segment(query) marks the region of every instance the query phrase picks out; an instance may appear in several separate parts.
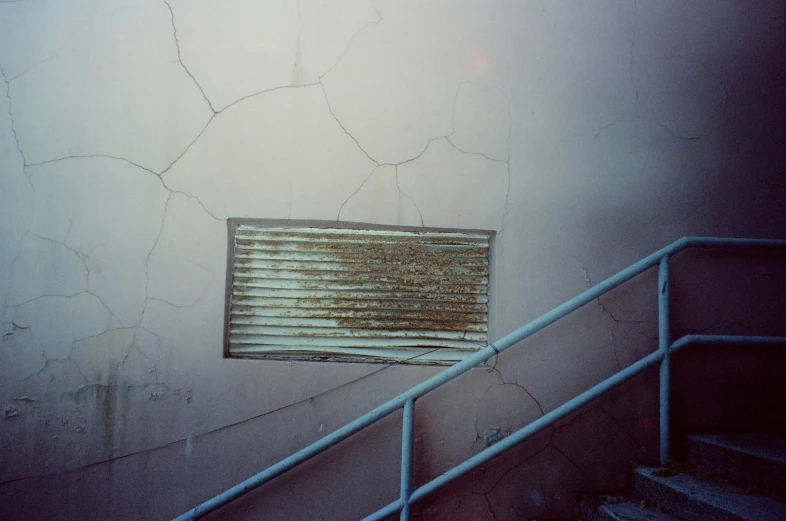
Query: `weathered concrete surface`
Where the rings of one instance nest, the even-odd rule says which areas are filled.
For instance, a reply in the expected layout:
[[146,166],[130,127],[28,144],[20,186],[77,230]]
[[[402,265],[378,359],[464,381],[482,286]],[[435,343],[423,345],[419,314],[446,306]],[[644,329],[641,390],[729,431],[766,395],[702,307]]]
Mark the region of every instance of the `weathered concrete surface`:
[[658,511],[655,507],[649,506],[642,506],[638,503],[627,500],[627,498],[619,498],[620,502],[602,504],[594,510],[585,502],[582,502],[582,519],[585,521],[679,521],[677,518],[665,513]]
[[[173,516],[305,445],[435,372],[433,367],[224,360],[222,342],[228,217],[314,219],[494,229],[490,337],[497,338],[683,234],[786,237],[784,10],[782,2],[701,1],[544,3],[312,1],[294,2],[121,0],[59,4],[37,0],[0,1],[0,482],[0,518],[147,519]],[[654,273],[646,273],[417,404],[416,481],[424,482],[655,348]],[[648,373],[415,508],[420,519],[505,519],[575,515],[579,488],[619,486],[627,460],[653,456],[656,445],[654,374]],[[344,519],[361,515],[397,496],[397,415],[237,505],[228,516]],[[782,258],[730,258],[756,275],[747,279],[713,257],[685,254],[674,260],[674,331],[776,333],[782,329]]]
[[754,489],[759,493],[772,497],[781,501],[786,501],[786,435],[770,433],[722,433],[718,434],[692,435],[686,441],[687,461],[692,465],[728,480],[733,484],[745,490]]
[[730,485],[702,480],[688,474],[665,477],[652,473],[657,469],[645,467],[634,468],[633,479],[634,486],[650,500],[662,505],[665,510],[672,512],[689,521],[702,521],[706,519],[713,519],[735,521],[778,521],[786,518],[786,505],[771,498],[754,494],[738,494]]

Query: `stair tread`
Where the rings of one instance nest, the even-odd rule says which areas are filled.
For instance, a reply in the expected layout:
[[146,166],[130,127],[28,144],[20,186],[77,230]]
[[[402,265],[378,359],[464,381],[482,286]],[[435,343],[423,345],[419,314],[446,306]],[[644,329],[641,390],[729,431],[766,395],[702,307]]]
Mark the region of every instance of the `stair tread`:
[[640,500],[639,498],[614,494],[587,493],[583,495],[580,504],[583,521],[679,521],[679,519],[660,511],[650,502]]
[[[729,519],[738,519],[754,521],[786,521],[786,505],[766,496],[736,493],[734,487],[727,485],[700,479],[689,474],[682,473],[671,476],[660,476],[652,474],[659,468],[647,467],[637,467],[633,471],[645,481],[653,482],[666,489],[681,495],[684,499],[697,505],[707,506],[718,511],[722,511],[730,514]],[[669,508],[665,501],[650,497],[652,501],[662,503]]]
[[670,515],[651,508],[643,508],[636,503],[630,502],[620,502],[622,503],[612,504],[607,503],[602,505],[598,508],[607,518],[616,521],[679,521],[678,519]]
[[734,433],[730,434],[706,434],[688,436],[692,440],[713,445],[770,461],[786,467],[786,436],[774,434],[748,433]]

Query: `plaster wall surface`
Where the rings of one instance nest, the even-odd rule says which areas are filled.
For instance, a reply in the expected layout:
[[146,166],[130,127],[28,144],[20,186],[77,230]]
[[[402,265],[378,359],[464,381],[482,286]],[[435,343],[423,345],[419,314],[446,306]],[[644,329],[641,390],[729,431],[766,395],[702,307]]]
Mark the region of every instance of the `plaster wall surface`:
[[[224,359],[222,351],[228,217],[312,219],[495,230],[490,336],[497,338],[682,235],[786,237],[786,65],[784,4],[775,0],[515,2],[160,0],[0,0],[0,516],[4,519],[169,519],[326,434],[438,371],[437,367]],[[422,483],[656,348],[655,275],[647,273],[417,403],[415,480]],[[656,456],[656,412],[649,373],[547,431],[419,506],[418,519],[513,519],[575,515],[577,490],[622,486],[627,461]],[[394,416],[222,511],[214,519],[357,519],[397,497],[399,415]],[[709,258],[685,255],[675,276],[675,327],[680,331],[783,334],[783,257]],[[729,293],[742,290],[738,315],[725,314]],[[767,289],[764,308],[749,307],[761,296],[757,284]],[[753,278],[732,271],[741,261]]]

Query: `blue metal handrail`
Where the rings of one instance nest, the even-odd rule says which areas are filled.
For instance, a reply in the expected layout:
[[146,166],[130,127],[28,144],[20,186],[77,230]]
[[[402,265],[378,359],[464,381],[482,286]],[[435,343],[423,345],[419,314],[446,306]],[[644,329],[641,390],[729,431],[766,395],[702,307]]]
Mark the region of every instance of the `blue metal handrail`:
[[[173,519],[177,521],[196,520],[282,474],[399,409],[404,408],[402,440],[401,493],[398,499],[362,520],[365,521],[380,520],[398,511],[402,521],[408,521],[410,505],[486,462],[515,445],[597,398],[612,388],[656,363],[661,361],[660,378],[661,463],[665,463],[669,454],[669,378],[671,353],[692,343],[733,343],[786,344],[786,337],[774,337],[699,335],[685,336],[671,343],[669,329],[669,298],[668,263],[670,256],[688,247],[717,248],[786,248],[786,240],[695,237],[683,237],[628,267],[452,366],[263,471]],[[655,265],[659,265],[658,288],[659,330],[659,349],[608,378],[505,438],[468,459],[413,491],[411,489],[412,447],[414,404],[416,399],[493,357],[579,308]]]

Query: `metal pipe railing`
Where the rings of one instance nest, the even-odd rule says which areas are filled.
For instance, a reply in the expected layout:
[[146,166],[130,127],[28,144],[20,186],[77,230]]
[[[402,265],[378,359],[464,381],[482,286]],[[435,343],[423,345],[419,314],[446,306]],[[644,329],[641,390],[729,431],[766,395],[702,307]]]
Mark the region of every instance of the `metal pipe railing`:
[[[548,326],[584,305],[659,263],[659,350],[624,369],[509,436],[408,494],[410,485],[405,486],[405,458],[407,458],[407,480],[411,485],[411,439],[406,441],[407,431],[402,432],[402,458],[401,497],[362,521],[379,520],[400,510],[402,520],[408,519],[410,505],[579,408],[652,364],[662,361],[660,382],[661,391],[666,390],[666,396],[661,395],[661,458],[668,454],[668,402],[669,354],[683,345],[669,345],[668,318],[669,286],[668,281],[668,257],[688,247],[759,248],[786,248],[786,240],[691,237],[683,237],[617,273],[473,354],[464,360],[448,368],[346,425],[259,473],[177,517],[173,521],[196,520],[269,481],[401,408],[405,408],[404,429],[413,421],[415,400]],[[722,339],[726,342],[732,342],[729,338],[746,339],[776,339],[780,337],[738,337],[689,335],[689,342],[706,342],[708,338]]]
[[402,508],[400,514],[400,521],[409,521],[412,470],[413,441],[414,429],[414,400],[410,399],[405,403],[402,420],[401,474],[400,495],[400,499],[402,503]]
[[670,379],[670,327],[669,316],[670,294],[669,271],[669,257],[665,256],[659,261],[658,284],[658,350],[662,356],[659,374],[659,386],[660,390],[659,397],[660,439],[660,449],[661,465],[665,464],[666,457],[669,453],[669,434],[667,426],[670,413],[669,383]]
[[[668,351],[673,351],[692,344],[745,344],[786,345],[786,337],[715,335],[688,335],[680,338],[665,351],[660,350],[656,351],[618,372],[522,428],[502,440],[413,491],[410,502],[415,502],[488,461],[598,398],[610,390],[646,369],[665,359]],[[369,516],[362,521],[383,518]],[[386,511],[399,501],[385,506]]]

